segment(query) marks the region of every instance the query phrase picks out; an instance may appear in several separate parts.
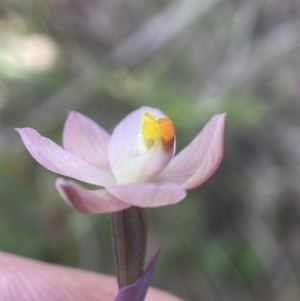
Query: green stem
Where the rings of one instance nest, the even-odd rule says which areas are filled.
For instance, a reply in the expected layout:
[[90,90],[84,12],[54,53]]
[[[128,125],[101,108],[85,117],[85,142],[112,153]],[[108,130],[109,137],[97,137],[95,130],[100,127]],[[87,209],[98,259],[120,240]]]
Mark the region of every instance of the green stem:
[[139,278],[143,271],[146,253],[147,241],[147,220],[145,210],[141,208],[132,206],[132,207],[112,214],[112,232],[114,252],[118,283],[120,289],[133,283]]

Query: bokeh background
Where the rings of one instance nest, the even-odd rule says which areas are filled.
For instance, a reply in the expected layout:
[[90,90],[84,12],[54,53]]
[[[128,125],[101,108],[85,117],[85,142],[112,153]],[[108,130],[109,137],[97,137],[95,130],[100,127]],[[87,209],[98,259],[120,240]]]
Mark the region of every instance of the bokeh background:
[[14,128],[29,126],[60,143],[63,124],[69,110],[76,110],[91,117],[111,132],[118,121],[135,108],[148,105],[161,109],[174,121],[179,151],[194,137],[214,113],[227,112],[225,154],[220,168],[204,185],[189,192],[187,198],[178,205],[148,210],[149,231],[148,261],[160,246],[162,251],[153,284],[190,301],[252,301],[256,300],[299,301],[300,244],[300,0],[138,0],[1,0],[0,5],[0,249],[40,260],[114,274],[109,215],[86,215],[75,212],[63,202],[54,187],[56,175],[46,170],[33,160],[26,150]]

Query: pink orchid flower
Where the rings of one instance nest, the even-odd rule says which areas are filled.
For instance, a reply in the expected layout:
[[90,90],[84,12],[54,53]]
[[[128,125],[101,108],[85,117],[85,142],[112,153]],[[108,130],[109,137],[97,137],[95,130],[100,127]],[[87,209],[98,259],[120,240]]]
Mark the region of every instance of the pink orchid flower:
[[104,213],[122,210],[131,206],[148,207],[154,207],[173,204],[182,200],[186,195],[186,190],[199,186],[211,176],[220,164],[223,154],[223,146],[225,114],[214,115],[192,142],[178,154],[174,158],[175,144],[175,134],[173,124],[160,110],[149,107],[142,107],[127,115],[116,127],[111,135],[92,120],[77,112],[70,112],[65,124],[63,132],[63,148],[58,145],[51,140],[42,136],[32,128],[17,128],[26,147],[32,156],[44,167],[56,173],[84,182],[104,187],[96,190],[89,190],[72,181],[68,181],[58,178],[56,182],[56,187],[65,201],[76,210],[86,213]]

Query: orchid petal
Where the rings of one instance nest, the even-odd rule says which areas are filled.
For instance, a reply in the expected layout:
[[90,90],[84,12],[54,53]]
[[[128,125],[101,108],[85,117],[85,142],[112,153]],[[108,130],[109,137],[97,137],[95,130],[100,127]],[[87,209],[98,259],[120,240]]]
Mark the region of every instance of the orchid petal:
[[63,134],[63,145],[66,150],[87,162],[100,168],[109,166],[107,150],[110,137],[110,135],[95,122],[91,119],[77,112],[73,111],[69,113],[69,114],[67,119],[65,123]]
[[66,181],[60,178],[56,179],[56,186],[59,192],[62,197],[67,203],[69,205],[78,211],[85,213],[106,213],[118,211],[128,208],[130,205],[123,202],[108,192],[107,190],[103,189],[91,191],[84,188],[78,184],[70,181]]
[[126,152],[136,144],[138,135],[141,131],[142,123],[142,116],[147,112],[154,115],[158,117],[163,117],[166,115],[157,109],[149,107],[142,107],[134,111],[128,115],[122,120],[120,122],[115,128],[112,134],[109,145],[108,150],[109,159],[112,169],[115,170],[115,166],[117,162],[121,159]]
[[158,175],[157,180],[171,181],[182,185],[186,189],[191,189],[200,185],[208,179],[215,171],[219,165],[222,159],[223,153],[224,127],[226,114],[219,114],[212,117],[210,121],[205,126],[202,131],[198,134],[190,144],[177,155],[172,160],[168,166]]
[[159,251],[158,251],[144,272],[134,284],[124,287],[120,290],[117,296],[114,301],[144,301],[146,295],[154,272],[159,255]]
[[134,205],[140,207],[155,207],[174,204],[182,200],[186,196],[186,192],[184,188],[179,185],[175,183],[137,183],[133,184],[117,185],[111,186],[107,186],[106,189],[115,196],[125,202],[129,204]]
[[109,174],[102,171],[68,152],[48,138],[41,136],[36,130],[29,128],[19,128],[15,130],[20,134],[24,144],[32,156],[42,165],[46,168],[56,173],[76,179],[85,182],[101,186],[111,185],[115,182]]
[[173,157],[174,151],[174,143],[166,148],[162,140],[157,140],[149,150],[145,153],[141,155],[136,155],[136,151],[132,149],[128,151],[115,167],[121,166],[120,168],[115,170],[114,174],[118,183],[121,184],[139,182],[147,181],[166,167],[169,163]]

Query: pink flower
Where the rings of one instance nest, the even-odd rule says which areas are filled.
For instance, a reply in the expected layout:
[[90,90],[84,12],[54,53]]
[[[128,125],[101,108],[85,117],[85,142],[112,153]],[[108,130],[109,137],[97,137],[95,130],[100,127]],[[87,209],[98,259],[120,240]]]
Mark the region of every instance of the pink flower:
[[56,186],[64,200],[71,206],[79,211],[87,213],[102,213],[118,211],[127,208],[132,205],[142,207],[154,207],[173,204],[178,202],[186,196],[186,189],[191,189],[200,185],[212,175],[220,163],[223,155],[223,146],[225,114],[215,115],[211,119],[189,145],[174,157],[175,143],[175,136],[173,124],[160,110],[148,107],[142,107],[127,115],[116,127],[111,136],[91,119],[77,112],[70,112],[65,124],[63,132],[63,148],[47,138],[43,137],[36,131],[30,128],[17,128],[26,147],[32,156],[44,167],[56,173],[73,178],[80,181],[103,187],[97,190],[88,190],[76,183],[58,178],[56,182]]

